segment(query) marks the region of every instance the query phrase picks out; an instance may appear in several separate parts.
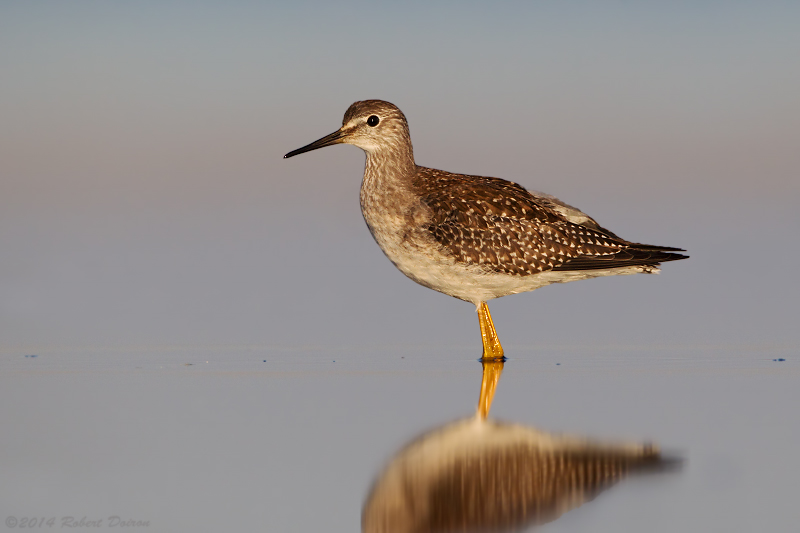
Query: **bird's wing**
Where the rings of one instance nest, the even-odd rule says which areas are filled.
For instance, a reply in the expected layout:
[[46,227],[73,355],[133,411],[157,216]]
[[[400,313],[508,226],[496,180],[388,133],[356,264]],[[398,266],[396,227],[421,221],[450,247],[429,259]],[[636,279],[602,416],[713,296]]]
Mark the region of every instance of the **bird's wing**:
[[612,232],[602,227],[591,217],[579,209],[572,206],[551,195],[537,191],[529,191],[530,194],[536,198],[538,203],[545,206],[558,213],[567,220],[573,223],[592,229],[599,230],[605,234],[618,239],[620,238]]
[[660,262],[684,258],[676,249],[631,243],[602,228],[592,219],[578,210],[553,199],[535,196],[517,184],[496,178],[458,175],[424,168],[414,184],[420,188],[423,203],[430,209],[431,216],[428,230],[436,241],[458,262],[482,267],[495,272],[520,275],[529,275],[551,270],[591,270],[633,266],[655,266]]

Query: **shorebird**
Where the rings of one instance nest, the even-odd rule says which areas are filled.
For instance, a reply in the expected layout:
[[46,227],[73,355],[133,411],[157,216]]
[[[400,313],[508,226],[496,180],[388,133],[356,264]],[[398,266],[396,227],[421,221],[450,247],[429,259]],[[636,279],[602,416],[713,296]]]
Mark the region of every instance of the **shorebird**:
[[490,299],[537,289],[546,285],[612,275],[658,272],[659,263],[687,258],[682,249],[635,243],[622,239],[579,210],[549,195],[530,192],[516,183],[497,178],[459,174],[419,166],[415,163],[407,119],[397,106],[380,99],[354,102],[348,109],[338,130],[307,145],[286,154],[286,158],[328,146],[343,143],[357,146],[367,154],[360,196],[362,214],[374,238],[384,253],[401,272],[421,285],[474,304],[477,309],[483,345],[483,360],[501,360],[504,356],[487,304]]

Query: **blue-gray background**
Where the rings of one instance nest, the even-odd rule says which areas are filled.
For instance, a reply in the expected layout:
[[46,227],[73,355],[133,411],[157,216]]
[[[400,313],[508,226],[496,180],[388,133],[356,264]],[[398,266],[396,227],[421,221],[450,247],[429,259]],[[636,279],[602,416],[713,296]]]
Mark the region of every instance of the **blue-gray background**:
[[419,164],[460,172],[500,176],[557,196],[631,241],[686,247],[692,259],[665,265],[663,275],[608,278],[559,286],[495,301],[490,306],[509,357],[491,415],[544,429],[618,439],[651,439],[689,460],[681,473],[644,482],[627,482],[547,527],[545,531],[791,531],[800,520],[796,497],[800,491],[798,334],[800,198],[800,2],[241,2],[4,2],[0,3],[0,471],[0,519],[63,516],[150,520],[150,531],[358,531],[360,506],[380,466],[401,444],[422,430],[474,412],[479,383],[479,327],[472,306],[413,284],[392,267],[372,240],[359,213],[358,192],[365,156],[352,146],[334,147],[283,161],[283,154],[335,130],[351,101],[386,98],[407,113]]
[[479,338],[472,306],[414,285],[393,268],[374,244],[359,214],[358,195],[364,155],[352,146],[330,148],[286,161],[281,155],[336,129],[350,102],[376,97],[394,102],[408,115],[418,164],[455,171],[503,177],[562,198],[629,240],[686,247],[693,258],[666,266],[662,275],[593,280],[502,299],[492,305],[501,338],[510,346],[551,344],[797,344],[798,249],[800,138],[800,6],[795,2],[621,2],[346,2],[135,2],[4,2],[0,8],[0,337],[5,347],[207,345],[475,345]]

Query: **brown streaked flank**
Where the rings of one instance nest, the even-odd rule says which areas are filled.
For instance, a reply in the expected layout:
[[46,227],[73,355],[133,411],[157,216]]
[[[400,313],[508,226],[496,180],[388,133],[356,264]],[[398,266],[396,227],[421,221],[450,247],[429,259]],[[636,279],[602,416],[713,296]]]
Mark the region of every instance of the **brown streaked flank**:
[[503,353],[486,302],[502,296],[534,290],[545,285],[611,275],[658,272],[659,263],[687,258],[682,249],[629,242],[602,227],[591,217],[551,196],[532,192],[515,183],[498,178],[457,174],[419,166],[415,163],[407,120],[401,111],[391,103],[379,100],[354,102],[346,112],[340,130],[287,154],[286,158],[330,145],[345,143],[357,146],[366,152],[366,162],[360,197],[363,216],[374,238],[389,259],[406,275],[422,285],[474,304],[479,314],[484,359],[502,359]]

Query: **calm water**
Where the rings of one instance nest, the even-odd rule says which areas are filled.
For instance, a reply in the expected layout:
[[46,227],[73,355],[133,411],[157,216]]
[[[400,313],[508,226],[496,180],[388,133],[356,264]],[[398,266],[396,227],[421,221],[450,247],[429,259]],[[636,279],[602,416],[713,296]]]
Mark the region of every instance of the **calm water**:
[[[800,518],[798,277],[800,82],[799,2],[515,2],[444,6],[440,3],[286,2],[178,2],[139,3],[9,2],[0,3],[0,140],[0,519],[7,531],[60,529],[69,516],[83,529],[113,529],[131,520],[152,532],[352,532],[360,530],[362,508],[374,481],[402,447],[422,433],[473,415],[481,381],[477,323],[472,306],[414,284],[397,271],[374,244],[357,205],[365,155],[355,147],[332,148],[286,162],[282,155],[336,127],[349,103],[361,98],[388,98],[409,117],[417,162],[436,169],[502,177],[557,196],[629,240],[687,248],[691,260],[665,265],[663,275],[619,277],[550,287],[490,304],[508,356],[491,415],[495,419],[549,432],[636,443],[651,441],[684,460],[680,470],[627,478],[539,530],[554,532],[797,532]],[[229,343],[252,348],[44,349],[30,346],[219,346]],[[350,344],[376,346],[351,350],[326,348]],[[463,342],[466,349],[429,348]]]
[[[7,529],[20,529],[22,519],[56,519],[52,528],[60,528],[63,520],[101,520],[101,529],[112,529],[109,519],[148,521],[147,531],[359,531],[364,500],[379,473],[400,448],[423,432],[474,414],[482,372],[475,353],[417,348],[381,348],[352,351],[317,349],[278,350],[253,347],[62,351],[49,349],[34,353],[3,352],[0,361],[0,457],[4,474],[0,490],[0,510]],[[589,502],[540,527],[537,531],[792,531],[800,519],[800,459],[795,451],[800,438],[798,378],[800,374],[796,350],[784,348],[531,348],[507,347],[509,355],[490,417],[556,434],[564,433],[615,442],[655,442],[669,455],[683,458],[683,467],[654,475],[628,477]]]

